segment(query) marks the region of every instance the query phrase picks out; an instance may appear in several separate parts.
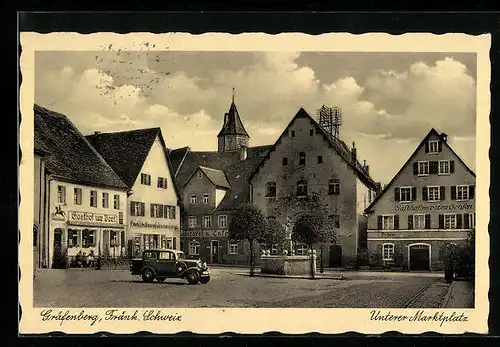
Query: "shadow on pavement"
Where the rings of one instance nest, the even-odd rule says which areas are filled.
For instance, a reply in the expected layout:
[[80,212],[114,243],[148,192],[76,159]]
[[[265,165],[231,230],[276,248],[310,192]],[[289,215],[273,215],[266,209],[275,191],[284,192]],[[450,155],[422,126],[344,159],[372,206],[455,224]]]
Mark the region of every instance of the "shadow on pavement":
[[155,281],[150,283],[146,283],[140,280],[112,280],[109,282],[122,283],[140,283],[145,285],[149,284],[158,285],[187,285],[187,283],[177,282],[159,282]]

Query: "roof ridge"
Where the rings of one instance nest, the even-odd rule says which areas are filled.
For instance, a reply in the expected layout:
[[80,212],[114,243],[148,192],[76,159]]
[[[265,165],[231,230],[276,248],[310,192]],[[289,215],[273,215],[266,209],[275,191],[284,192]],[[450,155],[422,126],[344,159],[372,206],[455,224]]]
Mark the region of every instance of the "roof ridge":
[[146,131],[150,131],[154,130],[156,131],[161,130],[161,127],[151,127],[149,128],[143,128],[130,130],[126,130],[110,132],[95,132],[85,136],[94,136],[105,135],[118,134],[134,132]]

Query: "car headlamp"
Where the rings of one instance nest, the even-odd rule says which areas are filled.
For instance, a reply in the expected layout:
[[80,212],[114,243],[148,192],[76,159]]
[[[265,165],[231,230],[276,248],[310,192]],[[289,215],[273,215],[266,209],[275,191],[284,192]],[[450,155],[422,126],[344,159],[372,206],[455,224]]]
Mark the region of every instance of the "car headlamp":
[[207,263],[205,262],[203,262],[202,265],[203,268],[207,268]]

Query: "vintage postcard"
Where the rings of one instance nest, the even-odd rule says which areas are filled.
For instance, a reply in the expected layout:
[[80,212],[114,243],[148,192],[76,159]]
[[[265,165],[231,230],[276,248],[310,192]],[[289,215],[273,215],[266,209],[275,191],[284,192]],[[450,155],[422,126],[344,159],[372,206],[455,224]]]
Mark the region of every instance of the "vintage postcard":
[[352,331],[371,334],[393,331],[404,333],[487,333],[489,308],[489,194],[490,35],[408,33],[404,35],[334,33],[315,36],[298,33],[269,34],[103,33],[94,34],[21,32],[20,141],[22,156],[20,167],[20,333],[25,334],[57,331],[68,333],[131,333],[142,331],[170,334],[187,331],[195,333],[340,333]]

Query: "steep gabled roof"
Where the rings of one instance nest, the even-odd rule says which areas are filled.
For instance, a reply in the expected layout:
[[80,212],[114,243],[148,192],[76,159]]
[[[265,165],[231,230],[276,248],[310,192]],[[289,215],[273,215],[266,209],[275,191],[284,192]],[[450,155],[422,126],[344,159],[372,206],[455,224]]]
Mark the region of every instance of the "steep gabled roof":
[[239,114],[233,99],[228,113],[226,113],[225,122],[221,130],[218,135],[218,137],[226,135],[244,135],[250,137],[246,131],[240,118]]
[[89,141],[109,164],[118,174],[130,189],[132,187],[141,169],[155,139],[160,132],[160,127],[153,128],[109,133],[99,133],[86,136]]
[[353,161],[351,152],[345,143],[341,140],[333,136],[327,132],[320,126],[314,118],[313,118],[301,107],[293,118],[285,128],[282,133],[263,159],[249,178],[251,180],[258,172],[266,160],[270,158],[270,152],[281,142],[281,138],[287,134],[289,128],[294,121],[298,118],[309,118],[317,130],[318,128],[321,134],[322,134],[329,144],[336,152],[354,171],[359,179],[368,186],[373,189],[377,189],[377,184],[364,169],[362,164],[357,161]]
[[[437,136],[438,138],[442,138],[442,137],[433,127],[420,143],[414,151],[396,174],[391,180],[384,188],[375,198],[373,201],[364,211],[369,214],[375,205],[386,192],[390,189],[392,185],[400,175],[406,167],[410,164],[421,148],[425,145],[429,138],[433,135]],[[452,148],[447,141],[442,141],[443,144],[457,157],[459,161],[473,177],[476,177],[475,173],[471,170]]]
[[218,211],[225,211],[234,209],[238,205],[249,201],[250,197],[250,185],[248,180],[249,176],[262,159],[262,156],[266,155],[269,146],[261,146],[257,147],[249,147],[247,150],[247,159],[240,161],[239,151],[219,152],[210,151],[204,152],[189,151],[180,167],[176,178],[179,185],[184,186],[200,166],[208,167],[212,169],[219,170],[223,172],[230,186],[230,188],[216,209]]
[[170,150],[169,153],[170,158],[174,172],[174,176],[176,176],[178,172],[178,170],[182,164],[187,154],[190,149],[188,146],[180,148]]
[[52,111],[35,104],[34,107],[34,138],[35,150],[43,150],[47,154],[45,157],[45,168],[52,174],[60,178],[86,185],[106,187],[121,189],[125,190],[127,187],[118,175],[92,146],[65,115]]
[[[223,188],[230,189],[231,187],[223,171],[217,169],[201,166],[197,168],[202,171],[211,182],[214,186]],[[198,170],[195,170],[191,176],[186,182],[185,184],[187,184],[191,179],[196,172]]]

